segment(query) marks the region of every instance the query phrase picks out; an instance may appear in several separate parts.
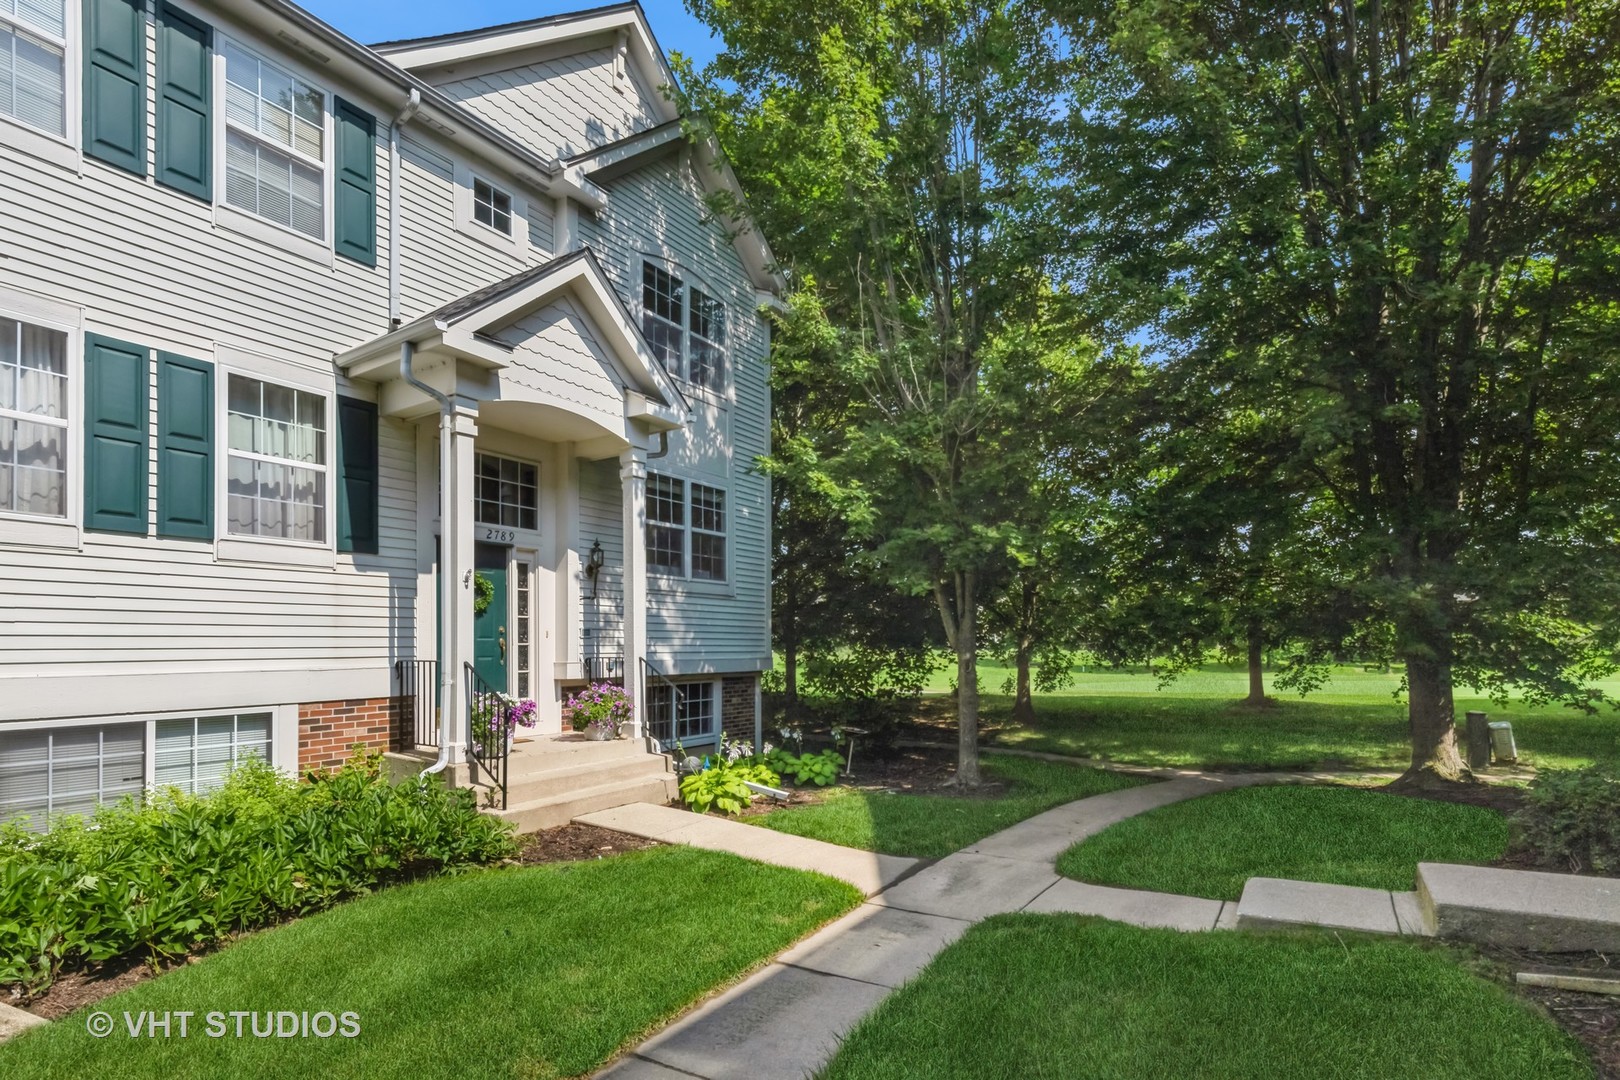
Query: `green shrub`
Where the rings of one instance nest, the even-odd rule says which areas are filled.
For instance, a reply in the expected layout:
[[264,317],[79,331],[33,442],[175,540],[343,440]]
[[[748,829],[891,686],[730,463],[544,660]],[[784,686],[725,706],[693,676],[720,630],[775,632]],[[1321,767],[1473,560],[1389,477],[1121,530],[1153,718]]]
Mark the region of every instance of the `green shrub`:
[[755,793],[746,786],[749,782],[774,788],[781,782],[777,773],[763,758],[747,753],[745,747],[722,736],[721,752],[705,759],[705,768],[683,778],[680,784],[680,795],[688,808],[698,813],[706,813],[712,808],[728,814],[738,813],[751,804]]
[[1519,845],[1545,860],[1566,862],[1575,870],[1587,869],[1604,874],[1620,874],[1620,763],[1609,762],[1576,769],[1542,770],[1530,786],[1525,807],[1514,818],[1520,830]]
[[435,778],[392,785],[382,776],[376,756],[358,755],[337,771],[302,784],[258,762],[236,768],[220,790],[196,797],[171,788],[139,804],[131,800],[99,808],[89,821],[71,818],[42,835],[15,824],[0,826],[0,983],[19,982],[37,992],[63,969],[136,956],[154,963],[288,916],[314,912],[383,884],[427,873],[495,861],[516,853],[509,826],[477,812],[473,791],[447,789]]
[[766,757],[767,763],[785,778],[791,777],[797,785],[809,783],[824,787],[835,782],[845,760],[838,750],[829,748],[818,753],[797,754],[783,749],[772,750]]

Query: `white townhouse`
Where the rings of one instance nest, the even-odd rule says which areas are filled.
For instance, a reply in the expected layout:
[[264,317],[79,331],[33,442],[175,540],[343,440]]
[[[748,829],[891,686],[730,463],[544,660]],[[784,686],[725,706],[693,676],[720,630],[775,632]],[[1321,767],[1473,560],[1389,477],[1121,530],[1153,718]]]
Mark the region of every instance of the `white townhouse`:
[[523,819],[548,824],[581,789],[599,805],[667,792],[664,761],[645,740],[615,744],[612,771],[561,738],[517,747],[557,751],[535,784],[470,732],[478,695],[493,689],[538,702],[541,734],[561,731],[564,698],[589,679],[622,681],[635,695],[641,732],[666,746],[758,737],[758,674],[769,666],[769,482],[753,465],[769,441],[766,308],[781,289],[766,247],[746,223],[715,217],[707,197],[736,183],[714,152],[686,130],[668,91],[675,79],[634,2],[446,36],[363,47],[286,0],[0,0],[0,820],[26,814],[36,823],[158,785],[204,789],[249,753],[292,771],[331,766],[361,742],[550,811]]

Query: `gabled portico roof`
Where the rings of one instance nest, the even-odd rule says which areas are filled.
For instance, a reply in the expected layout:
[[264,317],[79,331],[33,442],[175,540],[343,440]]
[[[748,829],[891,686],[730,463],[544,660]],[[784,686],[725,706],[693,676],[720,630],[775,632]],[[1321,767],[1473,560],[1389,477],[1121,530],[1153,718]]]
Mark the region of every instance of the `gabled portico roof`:
[[334,362],[352,378],[381,381],[400,377],[400,349],[407,341],[420,348],[441,347],[452,351],[465,362],[495,370],[505,367],[504,348],[495,337],[496,332],[565,293],[575,299],[612,355],[627,385],[646,400],[650,418],[663,417],[662,427],[677,426],[690,414],[690,404],[667,373],[590,249],[583,248],[467,294],[388,333],[337,355]]

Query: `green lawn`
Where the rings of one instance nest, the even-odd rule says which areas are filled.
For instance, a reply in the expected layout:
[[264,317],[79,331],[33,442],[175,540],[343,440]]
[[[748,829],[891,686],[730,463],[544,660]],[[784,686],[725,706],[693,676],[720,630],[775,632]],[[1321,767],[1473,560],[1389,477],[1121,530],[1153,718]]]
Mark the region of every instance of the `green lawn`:
[[1029,817],[1063,803],[1144,783],[1142,779],[1080,766],[1002,755],[987,755],[984,760],[985,777],[1008,784],[1005,794],[991,798],[880,793],[841,788],[829,790],[819,802],[745,819],[754,824],[851,847],[913,857],[941,857]]
[[[87,1034],[85,1013],[75,1014],[0,1047],[0,1075],[10,1080],[39,1077],[177,1078],[394,1077],[430,1078],[521,1077],[533,1080],[587,1074],[623,1045],[859,902],[858,892],[843,882],[691,848],[667,847],[595,861],[483,872],[391,889],[284,927],[249,937],[217,954],[94,1005],[118,1019],[113,1033],[100,1041]],[[203,1017],[210,1010],[357,1012],[361,1031],[355,1038],[236,1038],[228,1017],[225,1038],[208,1038]],[[187,1038],[130,1038],[124,1028],[124,1012],[194,1010]]]
[[1023,1080],[1036,1077],[1136,1080],[1148,1077],[1250,1078],[1319,1077],[1345,1080],[1423,1077],[1429,1080],[1556,1080],[1593,1077],[1586,1055],[1569,1036],[1489,982],[1468,973],[1448,951],[1397,940],[1152,930],[1075,916],[1008,915],[981,922],[855,1028],[824,1075],[825,1080]]
[[1274,877],[1402,891],[1412,889],[1418,861],[1487,863],[1502,855],[1508,840],[1508,824],[1501,814],[1484,808],[1423,800],[1349,787],[1270,786],[1235,790],[1162,807],[1114,825],[1070,849],[1057,862],[1060,874],[1083,881],[1228,900],[1238,899],[1249,877]]
[[[990,738],[1000,745],[1153,766],[1202,766],[1404,768],[1409,754],[1404,703],[1393,698],[1401,676],[1340,667],[1323,690],[1305,699],[1275,690],[1276,707],[1257,711],[1236,704],[1246,693],[1246,673],[1234,668],[1212,667],[1186,675],[1161,692],[1154,677],[1143,673],[1076,671],[1072,685],[1056,693],[1036,696],[1039,723],[1031,727],[1007,727],[1011,699],[994,693],[1005,680],[1006,670],[988,664],[981,668],[985,724],[1002,726]],[[1465,693],[1456,698],[1457,715],[1475,709],[1513,723],[1521,758],[1531,765],[1568,767],[1620,756],[1620,714],[1608,708],[1589,716],[1559,706],[1532,707],[1516,702],[1503,707]],[[948,691],[949,678],[937,674],[932,690]],[[1610,680],[1604,688],[1620,697],[1620,682]]]

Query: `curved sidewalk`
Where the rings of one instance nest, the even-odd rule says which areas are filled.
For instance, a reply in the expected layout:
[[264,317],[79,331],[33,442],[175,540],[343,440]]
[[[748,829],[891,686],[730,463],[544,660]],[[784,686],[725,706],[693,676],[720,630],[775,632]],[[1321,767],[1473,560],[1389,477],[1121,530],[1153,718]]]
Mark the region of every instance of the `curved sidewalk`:
[[831,1059],[844,1033],[978,920],[1007,911],[1079,911],[1143,925],[1207,931],[1222,923],[1225,905],[1217,901],[1086,885],[1058,877],[1052,864],[1067,847],[1126,818],[1172,803],[1250,784],[1303,779],[1286,774],[1230,774],[1185,777],[1078,800],[1039,814],[930,865],[777,833],[760,827],[694,815],[668,807],[636,806],[586,815],[579,821],[655,839],[725,850],[767,862],[826,873],[852,882],[871,899],[784,953],[765,968],[729,990],[696,1007],[597,1075],[622,1080],[672,1080],[680,1077],[725,1080],[809,1076]]

